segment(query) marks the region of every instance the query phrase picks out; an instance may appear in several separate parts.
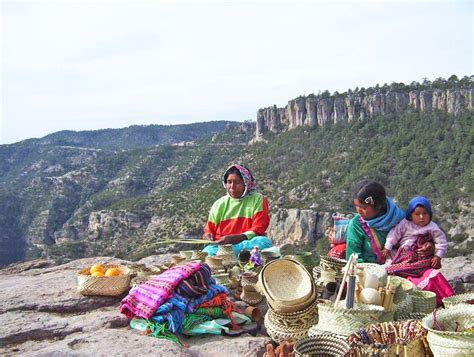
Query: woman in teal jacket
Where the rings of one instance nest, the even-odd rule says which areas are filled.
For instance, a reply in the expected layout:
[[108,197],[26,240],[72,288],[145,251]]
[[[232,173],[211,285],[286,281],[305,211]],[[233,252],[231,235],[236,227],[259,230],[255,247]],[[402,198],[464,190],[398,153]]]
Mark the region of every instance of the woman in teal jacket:
[[404,211],[397,206],[390,197],[386,196],[385,188],[379,183],[372,181],[364,181],[359,184],[354,192],[353,201],[357,214],[349,223],[347,232],[346,249],[346,259],[349,259],[352,253],[358,254],[358,262],[375,263],[382,264],[385,260],[381,253],[385,244],[386,237],[391,228],[393,227],[405,217]]

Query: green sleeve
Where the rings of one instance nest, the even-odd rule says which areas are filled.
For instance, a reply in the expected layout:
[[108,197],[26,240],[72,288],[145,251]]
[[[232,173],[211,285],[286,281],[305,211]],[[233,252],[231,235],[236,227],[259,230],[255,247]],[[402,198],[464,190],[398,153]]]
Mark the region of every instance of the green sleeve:
[[362,229],[362,228],[358,220],[358,214],[348,224],[346,244],[346,260],[348,260],[353,253],[358,254],[357,262],[364,262],[365,260],[363,254],[363,248],[366,238],[366,236]]

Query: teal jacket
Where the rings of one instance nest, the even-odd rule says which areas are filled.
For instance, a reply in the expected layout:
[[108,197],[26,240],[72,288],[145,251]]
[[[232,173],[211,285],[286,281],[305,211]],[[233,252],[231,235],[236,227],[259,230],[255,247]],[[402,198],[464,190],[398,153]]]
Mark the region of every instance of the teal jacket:
[[[361,224],[358,219],[360,215],[356,215],[348,224],[346,244],[346,259],[348,260],[352,253],[358,254],[358,262],[363,263],[377,263],[375,254],[372,251],[371,245],[369,239],[363,230]],[[384,246],[388,232],[376,231],[379,240],[382,247]]]

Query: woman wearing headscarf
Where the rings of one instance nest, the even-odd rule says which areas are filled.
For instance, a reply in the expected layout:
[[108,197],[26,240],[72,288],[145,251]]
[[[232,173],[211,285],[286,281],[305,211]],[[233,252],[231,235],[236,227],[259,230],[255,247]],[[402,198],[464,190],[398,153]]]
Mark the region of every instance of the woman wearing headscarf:
[[203,250],[210,255],[215,255],[219,244],[232,244],[234,253],[238,255],[241,250],[252,250],[255,246],[261,250],[272,246],[270,240],[265,236],[265,232],[269,224],[268,203],[265,197],[256,190],[256,182],[250,171],[245,167],[241,165],[231,165],[224,173],[222,181],[227,194],[215,201],[210,210],[208,220],[204,228],[204,233],[203,238],[214,242]]

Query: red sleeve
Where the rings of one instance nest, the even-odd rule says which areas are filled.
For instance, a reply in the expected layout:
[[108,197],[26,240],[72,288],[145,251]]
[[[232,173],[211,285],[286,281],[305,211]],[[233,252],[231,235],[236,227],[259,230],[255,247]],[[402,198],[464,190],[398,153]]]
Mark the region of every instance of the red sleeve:
[[268,203],[265,197],[262,194],[262,205],[263,207],[262,211],[256,212],[253,217],[252,220],[252,226],[251,230],[255,233],[256,236],[264,236],[267,229],[269,225],[270,220],[268,211],[269,211],[268,207]]

